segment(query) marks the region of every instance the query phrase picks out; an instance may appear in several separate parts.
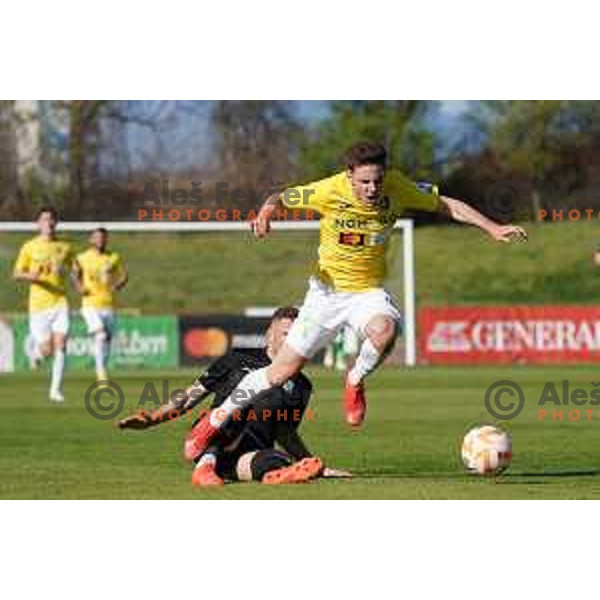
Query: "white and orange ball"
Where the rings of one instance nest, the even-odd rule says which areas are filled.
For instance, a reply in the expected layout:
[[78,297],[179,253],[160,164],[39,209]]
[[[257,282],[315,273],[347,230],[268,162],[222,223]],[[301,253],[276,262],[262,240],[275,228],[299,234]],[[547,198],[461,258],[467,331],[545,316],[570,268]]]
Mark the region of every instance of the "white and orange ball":
[[475,474],[488,475],[495,475],[505,470],[510,465],[512,458],[512,439],[509,433],[495,426],[487,425],[471,429],[465,436],[462,443],[461,452],[462,460],[467,470]]

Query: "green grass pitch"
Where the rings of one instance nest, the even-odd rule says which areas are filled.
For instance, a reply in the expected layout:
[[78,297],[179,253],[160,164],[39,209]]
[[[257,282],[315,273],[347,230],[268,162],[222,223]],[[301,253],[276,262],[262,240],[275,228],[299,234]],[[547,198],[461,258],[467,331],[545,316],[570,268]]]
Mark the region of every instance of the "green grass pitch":
[[[310,448],[332,466],[352,470],[354,480],[321,481],[295,486],[266,487],[259,484],[232,484],[218,490],[196,490],[189,485],[190,468],[180,460],[182,437],[190,421],[173,422],[148,431],[119,431],[112,421],[95,420],[86,412],[83,399],[92,375],[67,374],[65,406],[53,406],[46,399],[46,383],[44,374],[0,376],[0,498],[207,499],[368,499],[421,498],[450,499],[600,498],[600,421],[597,408],[591,421],[568,422],[566,413],[564,421],[538,420],[538,400],[545,381],[571,380],[572,385],[591,390],[591,382],[598,379],[597,370],[591,367],[549,368],[487,368],[422,368],[414,370],[382,370],[369,381],[369,415],[364,429],[350,432],[343,423],[340,408],[341,376],[315,368],[308,369],[317,389],[313,398],[314,420],[303,423],[302,430]],[[458,457],[461,436],[473,425],[492,421],[482,403],[486,388],[497,379],[511,379],[521,384],[527,397],[522,415],[505,425],[513,434],[514,460],[509,471],[495,480],[464,474]],[[125,412],[134,409],[146,381],[154,381],[159,391],[161,378],[168,378],[172,388],[189,383],[191,372],[113,374],[124,390],[127,399]]]

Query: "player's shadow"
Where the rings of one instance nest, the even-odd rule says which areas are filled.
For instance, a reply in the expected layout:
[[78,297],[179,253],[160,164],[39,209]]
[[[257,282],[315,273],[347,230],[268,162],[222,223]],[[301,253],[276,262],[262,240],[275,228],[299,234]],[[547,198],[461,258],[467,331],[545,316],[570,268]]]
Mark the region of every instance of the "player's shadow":
[[[508,472],[495,477],[488,477],[498,483],[519,485],[526,484],[542,484],[544,479],[551,478],[600,477],[600,469],[589,469],[586,470],[548,471],[526,472]],[[416,473],[386,472],[378,473],[374,472],[368,473],[354,473],[352,480],[389,479],[473,479],[475,476],[458,471],[455,473],[437,473],[433,472],[425,473]]]
[[600,469],[590,469],[586,470],[551,471],[507,473],[498,478],[505,484],[542,484],[544,479],[554,479],[584,477],[600,477]]
[[370,479],[434,479],[438,478],[443,479],[453,478],[452,479],[469,477],[469,475],[459,471],[455,473],[435,472],[422,472],[418,473],[414,472],[369,472],[353,472],[353,480]]
[[584,470],[562,471],[548,472],[522,473],[518,473],[514,475],[528,477],[567,477],[590,476],[600,476],[600,469],[595,469],[593,470]]

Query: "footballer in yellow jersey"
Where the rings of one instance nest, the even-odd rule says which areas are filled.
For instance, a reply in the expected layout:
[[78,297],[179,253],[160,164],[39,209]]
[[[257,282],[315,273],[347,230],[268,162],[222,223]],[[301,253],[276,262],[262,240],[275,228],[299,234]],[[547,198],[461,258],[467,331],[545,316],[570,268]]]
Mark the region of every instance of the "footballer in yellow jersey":
[[29,297],[29,309],[30,335],[33,341],[31,353],[32,367],[36,367],[43,358],[53,354],[53,364],[50,391],[50,400],[54,402],[62,402],[66,342],[69,329],[69,310],[66,294],[66,284],[71,272],[73,255],[70,244],[56,238],[57,213],[52,207],[43,207],[38,212],[36,219],[39,235],[22,245],[14,267],[14,278],[18,281],[24,281],[30,284]]
[[345,171],[328,178],[305,186],[289,189],[281,195],[281,202],[285,207],[313,211],[321,216],[320,231],[319,259],[316,268],[316,277],[333,290],[344,292],[362,292],[381,287],[387,274],[386,253],[389,239],[397,219],[409,210],[437,211],[440,207],[440,200],[435,186],[428,184],[415,184],[398,172],[389,172],[373,185],[374,195],[372,199],[365,201],[354,193],[352,181]]
[[91,232],[89,240],[90,246],[87,250],[77,255],[74,264],[74,271],[78,290],[82,296],[82,304],[81,313],[86,323],[90,335],[94,337],[95,345],[95,361],[97,380],[107,380],[108,376],[106,368],[110,351],[110,345],[114,330],[115,322],[115,293],[125,286],[128,280],[128,273],[118,253],[108,250],[108,231],[104,228],[97,228]]
[[196,452],[201,453],[216,435],[224,418],[240,406],[240,397],[248,399],[273,387],[282,385],[302,369],[307,360],[328,343],[344,325],[349,325],[357,332],[362,342],[355,364],[347,373],[344,400],[345,420],[353,427],[363,423],[366,410],[366,400],[363,381],[383,360],[392,348],[396,338],[401,315],[383,286],[386,270],[385,256],[391,232],[397,218],[408,210],[447,211],[453,219],[479,227],[497,241],[505,242],[527,238],[524,229],[513,225],[498,225],[462,201],[441,196],[434,184],[416,184],[399,172],[387,169],[387,156],[385,148],[378,144],[367,142],[355,145],[346,155],[346,170],[306,186],[292,188],[268,198],[252,225],[256,237],[263,237],[270,231],[269,223],[279,205],[314,210],[320,215],[320,239],[318,263],[298,318],[294,323],[283,346],[269,366],[249,373],[237,384],[235,400],[230,397],[220,406],[221,413],[199,423],[192,436]]

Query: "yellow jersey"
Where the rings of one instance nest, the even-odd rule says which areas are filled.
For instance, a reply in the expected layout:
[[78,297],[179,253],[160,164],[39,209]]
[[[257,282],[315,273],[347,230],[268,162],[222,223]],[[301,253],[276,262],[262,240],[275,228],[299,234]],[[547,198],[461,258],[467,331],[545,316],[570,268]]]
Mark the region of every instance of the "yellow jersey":
[[345,171],[328,178],[303,186],[287,189],[280,198],[286,208],[316,211],[320,216],[320,242],[318,254],[317,275],[321,281],[338,291],[359,292],[382,286],[387,270],[386,256],[389,239],[395,223],[407,210],[436,211],[441,207],[437,188],[433,185],[415,183],[397,171],[388,171],[385,176],[382,196],[376,205],[368,205],[353,194],[351,183]]
[[82,301],[82,307],[88,307],[102,309],[113,309],[115,304],[114,284],[124,275],[124,265],[118,253],[109,251],[101,253],[93,247],[89,249],[77,255],[76,260],[81,270],[82,278],[82,286],[85,292]]
[[73,256],[71,246],[68,242],[55,239],[49,240],[41,236],[37,236],[22,245],[14,267],[14,273],[26,273],[37,276],[40,282],[31,283],[29,294],[29,312],[38,312],[62,306],[68,306],[66,295],[66,282],[71,269]]

